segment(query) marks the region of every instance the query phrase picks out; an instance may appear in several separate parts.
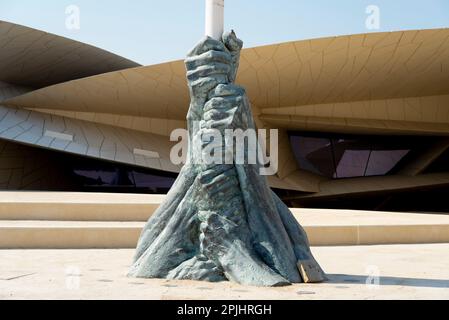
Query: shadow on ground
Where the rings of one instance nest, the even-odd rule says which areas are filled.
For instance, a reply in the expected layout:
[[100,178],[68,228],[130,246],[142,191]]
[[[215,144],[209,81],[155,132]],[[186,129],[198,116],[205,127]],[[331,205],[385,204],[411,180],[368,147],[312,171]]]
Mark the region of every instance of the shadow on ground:
[[[399,286],[422,287],[435,288],[449,288],[449,279],[434,279],[412,278],[381,276],[379,279],[379,285],[384,286],[388,286],[392,285]],[[328,279],[328,283],[341,284],[359,283],[362,284],[371,284],[373,283],[372,279],[365,275],[357,275],[335,274],[327,274]]]

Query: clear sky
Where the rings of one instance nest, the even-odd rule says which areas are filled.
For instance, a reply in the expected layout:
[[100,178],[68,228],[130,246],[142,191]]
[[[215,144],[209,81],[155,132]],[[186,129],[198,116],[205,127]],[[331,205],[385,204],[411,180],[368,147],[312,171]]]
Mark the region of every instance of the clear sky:
[[[200,39],[204,32],[204,0],[0,0],[0,19],[28,26],[91,44],[118,54],[145,65],[183,58],[187,51]],[[246,47],[318,37],[370,32],[449,27],[449,0],[226,0],[226,29],[235,29],[239,37],[243,39]],[[71,5],[78,6],[80,13],[80,29],[71,30],[66,27],[67,14],[65,9]],[[370,4],[379,7],[379,29],[368,29],[365,22],[370,15],[365,12]]]

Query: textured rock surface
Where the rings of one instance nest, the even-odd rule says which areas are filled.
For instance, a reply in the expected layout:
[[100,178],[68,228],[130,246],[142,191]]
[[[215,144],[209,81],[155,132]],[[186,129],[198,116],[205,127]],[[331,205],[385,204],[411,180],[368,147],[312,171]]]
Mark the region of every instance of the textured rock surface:
[[[222,281],[228,280],[248,285],[265,286],[277,286],[306,281],[313,282],[324,280],[324,274],[311,254],[306,234],[283,203],[270,189],[265,177],[259,175],[259,164],[218,164],[201,164],[202,154],[211,142],[202,139],[212,128],[223,132],[227,129],[255,129],[250,106],[244,89],[234,84],[242,43],[233,32],[223,35],[223,42],[206,37],[190,52],[186,60],[187,76],[191,98],[188,120],[190,147],[198,136],[203,148],[189,148],[187,162],[164,202],[148,222],[140,237],[134,263],[128,275],[136,277]],[[225,147],[221,155],[234,154],[232,150]],[[298,265],[307,266],[299,269]]]

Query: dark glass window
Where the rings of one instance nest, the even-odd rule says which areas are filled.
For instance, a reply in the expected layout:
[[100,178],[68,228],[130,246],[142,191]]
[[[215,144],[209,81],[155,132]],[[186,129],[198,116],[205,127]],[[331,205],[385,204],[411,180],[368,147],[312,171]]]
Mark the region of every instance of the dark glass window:
[[96,189],[108,192],[132,192],[165,193],[170,189],[175,180],[175,174],[158,172],[154,170],[134,167],[130,166],[90,159],[82,159],[85,161],[78,161],[71,166],[65,166],[68,169],[83,188],[92,190]]
[[172,185],[174,182],[174,178],[172,178],[161,176],[146,173],[139,171],[132,171],[131,174],[133,180],[136,187],[147,188],[159,188],[170,189]]
[[86,183],[101,185],[109,185],[114,183],[115,173],[116,172],[110,171],[95,170],[81,169],[73,169],[73,173],[77,176],[82,177],[86,179]]
[[96,159],[50,150],[0,140],[0,167],[11,168],[10,162],[14,162],[14,168],[2,170],[9,176],[14,172],[15,179],[0,179],[0,190],[21,190],[54,191],[106,192],[117,193],[149,193],[162,194],[167,193],[174,182],[177,174]]
[[331,142],[328,138],[310,137],[305,138],[300,136],[291,136],[291,142],[294,147],[293,150],[301,168],[311,172],[328,176],[332,176],[335,170],[333,166],[333,157],[331,149]]
[[448,149],[440,155],[424,172],[425,173],[434,173],[449,172],[449,149]]
[[400,137],[396,136],[392,137],[382,136],[345,136],[303,133],[291,133],[290,136],[292,148],[297,161],[300,168],[318,174],[334,179],[345,178],[388,175],[394,173],[411,153],[417,152],[426,146],[428,142],[428,138],[413,137]]
[[411,150],[372,150],[370,154],[370,159],[368,163],[366,174],[368,176],[385,175],[389,173]]
[[331,147],[334,156],[335,170],[332,176],[334,178],[344,178],[365,176],[366,167],[370,157],[370,149],[365,146],[357,139],[348,139],[339,138],[330,140],[332,141]]

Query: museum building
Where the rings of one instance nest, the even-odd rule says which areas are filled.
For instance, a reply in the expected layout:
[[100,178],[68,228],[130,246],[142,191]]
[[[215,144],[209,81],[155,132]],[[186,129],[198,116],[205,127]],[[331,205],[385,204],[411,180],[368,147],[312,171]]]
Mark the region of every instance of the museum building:
[[[271,186],[287,204],[293,207],[307,207],[407,211],[449,211],[449,177],[449,29],[432,29],[350,35],[282,43],[243,50],[237,83],[246,88],[258,128],[279,130],[279,167],[276,175],[267,177]],[[145,66],[92,46],[23,26],[0,21],[0,190],[29,191],[61,191],[164,194],[169,190],[181,167],[170,162],[170,151],[175,142],[170,141],[170,134],[174,129],[185,128],[189,99],[183,60]]]

